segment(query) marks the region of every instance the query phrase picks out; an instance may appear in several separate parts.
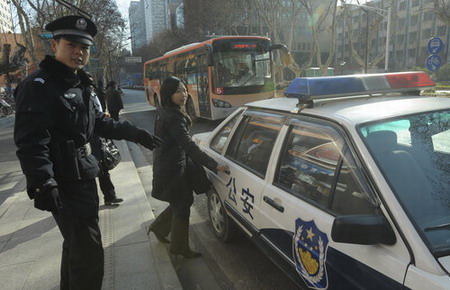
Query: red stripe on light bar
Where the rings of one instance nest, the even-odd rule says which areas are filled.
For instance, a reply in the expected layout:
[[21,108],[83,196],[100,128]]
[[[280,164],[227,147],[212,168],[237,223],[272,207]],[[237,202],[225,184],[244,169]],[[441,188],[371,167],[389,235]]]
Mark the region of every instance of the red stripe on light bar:
[[402,88],[427,87],[434,86],[435,84],[425,72],[410,72],[408,73],[399,73],[397,74],[393,73],[385,75],[386,79],[390,85],[394,89]]

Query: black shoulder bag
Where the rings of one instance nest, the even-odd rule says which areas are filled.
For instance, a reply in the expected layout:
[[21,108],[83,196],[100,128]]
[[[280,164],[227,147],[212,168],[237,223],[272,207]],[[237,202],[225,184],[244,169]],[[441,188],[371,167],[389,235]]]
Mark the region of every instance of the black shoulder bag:
[[202,194],[208,192],[211,186],[211,183],[207,176],[206,172],[203,166],[202,165],[197,163],[189,157],[187,155],[186,165],[187,163],[187,177],[188,175],[189,182],[192,187],[192,188],[196,194]]
[[108,171],[113,169],[120,163],[121,159],[121,157],[120,152],[118,148],[111,139],[107,139],[100,137],[101,145],[102,157],[100,160],[100,162],[104,169],[108,170]]

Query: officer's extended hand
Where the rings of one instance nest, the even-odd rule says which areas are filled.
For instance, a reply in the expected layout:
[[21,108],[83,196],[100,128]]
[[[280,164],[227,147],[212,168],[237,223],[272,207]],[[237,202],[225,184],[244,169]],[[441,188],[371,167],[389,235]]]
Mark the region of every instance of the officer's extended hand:
[[136,142],[151,150],[152,150],[156,147],[158,147],[162,144],[162,140],[158,137],[150,134],[147,130],[140,129],[137,131]]
[[34,197],[34,204],[35,208],[42,210],[59,213],[62,208],[62,204],[59,197],[58,187],[54,187],[47,190],[39,191],[40,192],[35,192]]

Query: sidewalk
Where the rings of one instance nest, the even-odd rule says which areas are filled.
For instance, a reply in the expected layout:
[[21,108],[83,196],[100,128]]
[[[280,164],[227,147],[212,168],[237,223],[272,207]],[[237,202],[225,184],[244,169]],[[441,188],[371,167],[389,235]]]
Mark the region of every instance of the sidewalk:
[[[111,173],[112,179],[120,196],[125,200],[117,207],[101,205],[99,215],[105,253],[105,274],[103,289],[182,289],[175,271],[172,265],[165,246],[157,241],[153,234],[147,237],[145,227],[154,217],[134,164],[125,141],[115,142],[120,148],[122,156],[122,162]],[[18,168],[18,160],[12,167],[9,161],[0,163],[0,232],[0,274],[1,288],[10,290],[19,289],[59,289],[59,274],[62,238],[50,213],[36,210],[24,190],[25,184],[23,176]],[[14,151],[9,149],[8,154]]]

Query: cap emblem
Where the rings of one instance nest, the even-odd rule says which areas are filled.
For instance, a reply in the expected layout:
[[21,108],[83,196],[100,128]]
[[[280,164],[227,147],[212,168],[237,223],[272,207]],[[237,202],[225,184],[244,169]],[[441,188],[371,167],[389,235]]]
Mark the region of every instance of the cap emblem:
[[76,97],[77,96],[76,93],[69,92],[64,94],[64,98],[68,99],[72,99]]
[[87,21],[83,18],[79,18],[76,23],[75,27],[79,30],[86,30],[87,25]]

